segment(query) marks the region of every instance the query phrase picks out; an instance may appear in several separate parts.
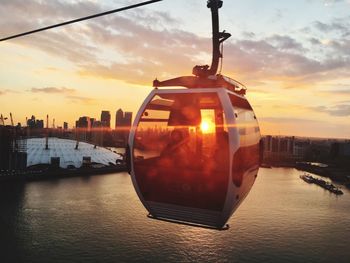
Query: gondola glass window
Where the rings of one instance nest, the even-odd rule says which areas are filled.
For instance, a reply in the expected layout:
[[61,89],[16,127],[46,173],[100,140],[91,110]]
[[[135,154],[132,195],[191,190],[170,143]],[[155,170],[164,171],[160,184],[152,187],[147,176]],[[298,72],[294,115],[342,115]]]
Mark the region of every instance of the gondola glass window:
[[242,184],[244,179],[244,175],[250,171],[258,169],[260,156],[259,153],[260,131],[255,115],[250,105],[247,100],[241,98],[235,95],[230,95],[230,99],[233,106],[236,118],[236,126],[238,131],[239,137],[239,149],[234,153],[232,167],[232,179],[234,184],[239,188]]
[[145,109],[136,129],[134,151],[134,166],[137,183],[145,200],[191,207],[215,210],[222,210],[225,202],[229,172],[228,134],[223,110],[217,93],[175,93],[171,94],[156,94]]

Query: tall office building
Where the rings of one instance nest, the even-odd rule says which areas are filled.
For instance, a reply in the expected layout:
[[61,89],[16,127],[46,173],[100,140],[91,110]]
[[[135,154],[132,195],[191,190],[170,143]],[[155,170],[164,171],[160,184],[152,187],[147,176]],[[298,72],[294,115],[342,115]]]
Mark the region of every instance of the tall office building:
[[122,110],[123,109],[119,109],[116,113],[115,129],[117,130],[122,127],[123,127],[124,113]]
[[130,129],[132,122],[132,112],[125,112],[124,119],[124,125]]
[[115,126],[116,130],[125,130],[125,131],[130,129],[132,121],[132,112],[123,112],[122,109],[119,109],[116,113],[116,124]]
[[119,109],[116,113],[116,128],[115,126],[116,132],[117,140],[122,143],[125,144],[127,141],[129,134],[131,126],[132,118],[132,112],[123,112],[122,109]]
[[37,120],[33,114],[30,119],[27,120],[27,126],[31,129],[43,129],[44,127],[44,121],[42,120]]
[[90,117],[84,116],[85,117],[80,117],[78,121],[76,121],[76,139],[79,140],[88,141],[90,138],[91,125],[91,121]]
[[109,111],[102,111],[101,116],[101,122],[103,127],[110,128],[111,119],[111,115]]
[[104,130],[102,128],[102,122],[100,121],[95,120],[92,124],[92,141],[94,145],[95,145],[103,146],[104,140],[103,142],[104,134]]
[[80,117],[78,121],[76,121],[76,128],[79,129],[84,129],[86,131],[90,131],[91,127],[91,122],[90,117],[84,116],[85,117]]

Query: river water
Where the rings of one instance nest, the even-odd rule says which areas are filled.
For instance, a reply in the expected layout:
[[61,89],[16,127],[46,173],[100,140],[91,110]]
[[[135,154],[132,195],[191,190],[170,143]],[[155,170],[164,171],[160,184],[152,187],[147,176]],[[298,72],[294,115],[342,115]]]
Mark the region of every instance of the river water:
[[249,195],[230,220],[230,230],[219,231],[180,225],[149,219],[133,188],[130,177],[125,173],[79,178],[70,178],[20,184],[0,183],[0,262],[7,262],[235,262],[350,262],[350,190],[343,189],[344,195],[338,197],[315,185],[309,185],[299,178],[300,172],[294,169],[273,168],[260,170],[258,178]]

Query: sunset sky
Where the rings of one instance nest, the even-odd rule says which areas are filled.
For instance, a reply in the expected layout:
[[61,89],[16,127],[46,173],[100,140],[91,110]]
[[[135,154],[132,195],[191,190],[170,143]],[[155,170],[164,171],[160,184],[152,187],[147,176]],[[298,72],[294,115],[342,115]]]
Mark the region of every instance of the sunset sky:
[[[80,116],[100,117],[101,110],[111,110],[114,125],[115,112],[119,108],[136,113],[144,98],[152,89],[152,82],[156,77],[161,80],[182,75],[191,75],[193,65],[211,63],[211,26],[210,13],[205,0],[165,0],[148,6],[0,43],[0,113],[7,117],[11,111],[16,122],[25,122],[25,118],[33,115],[43,120],[47,114],[56,119],[56,124],[62,126],[64,121],[68,121],[70,128]],[[221,29],[231,33],[232,37],[225,42],[223,73],[245,84],[248,89],[247,96],[255,111],[264,134],[344,138],[350,138],[350,0],[297,0],[293,1],[225,0],[221,13]],[[141,2],[136,0],[83,1],[73,0],[26,0],[0,0],[0,38],[60,22]]]

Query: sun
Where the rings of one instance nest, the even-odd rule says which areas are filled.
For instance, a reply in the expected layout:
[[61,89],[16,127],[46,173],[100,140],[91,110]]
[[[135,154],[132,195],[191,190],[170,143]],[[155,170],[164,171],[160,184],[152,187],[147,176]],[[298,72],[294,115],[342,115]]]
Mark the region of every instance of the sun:
[[214,128],[214,123],[213,123],[209,120],[206,119],[202,120],[200,127],[202,132],[203,133],[211,133],[213,132],[215,127]]

